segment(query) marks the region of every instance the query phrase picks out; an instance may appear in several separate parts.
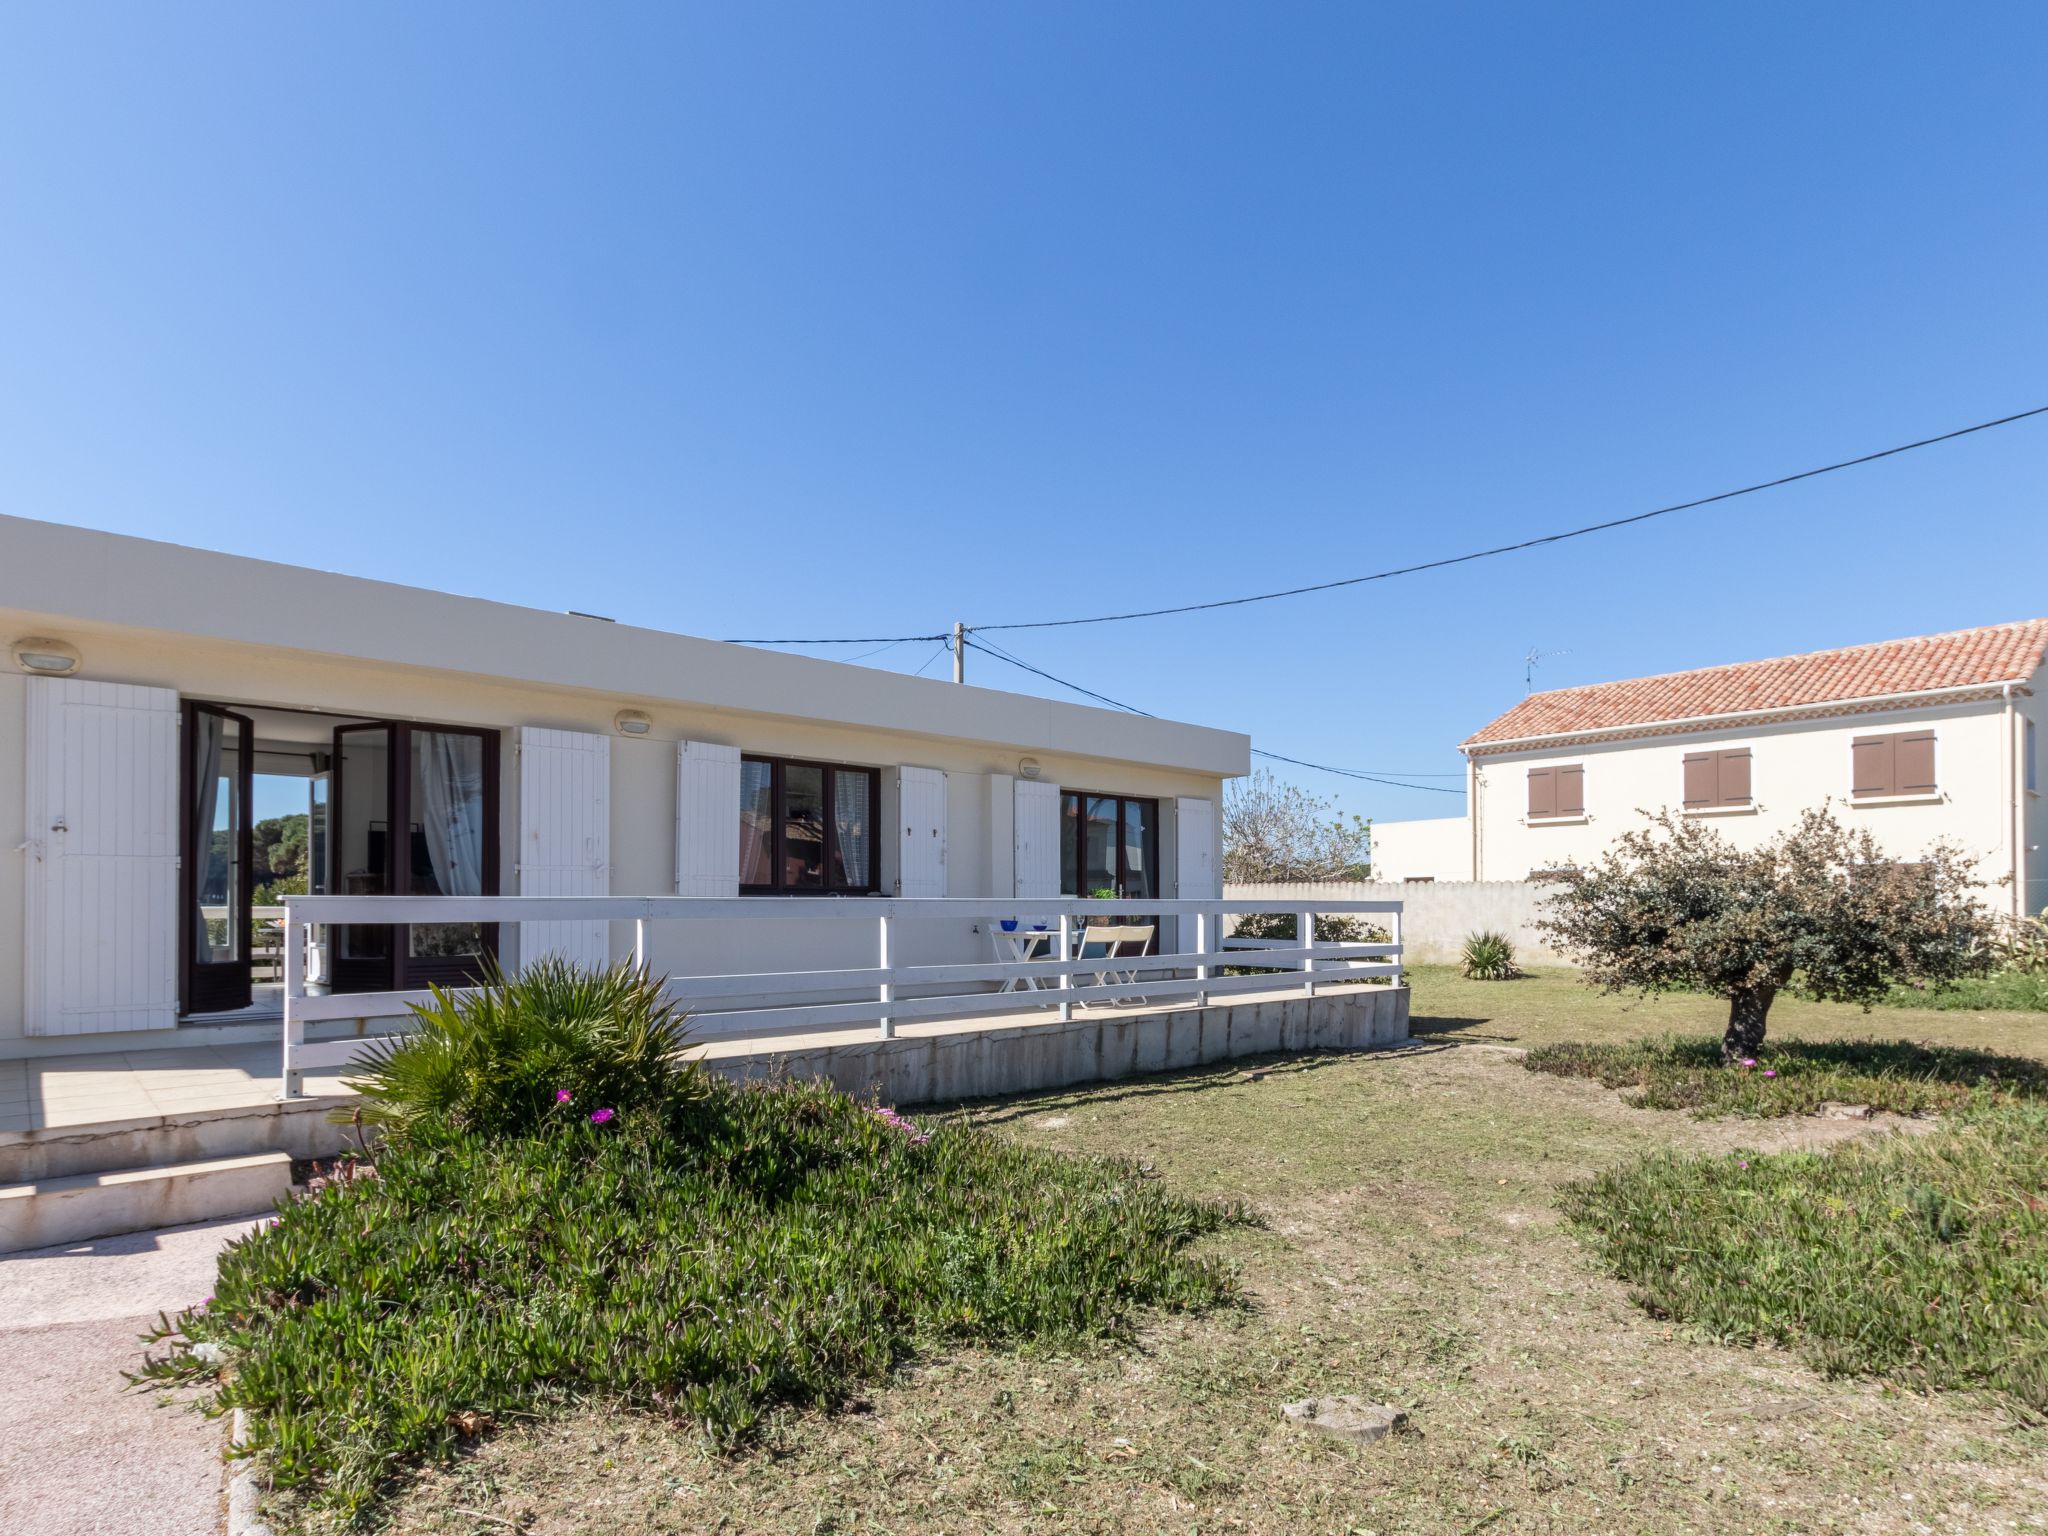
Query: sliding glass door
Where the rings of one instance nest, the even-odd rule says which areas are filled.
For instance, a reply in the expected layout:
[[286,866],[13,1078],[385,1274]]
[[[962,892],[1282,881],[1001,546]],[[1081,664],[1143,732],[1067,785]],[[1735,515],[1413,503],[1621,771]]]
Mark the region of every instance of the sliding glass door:
[[248,717],[213,704],[185,703],[181,878],[181,1001],[185,1014],[211,1013],[247,1008],[252,1004],[251,818],[253,731]]
[[[498,737],[496,732],[453,726],[382,722],[340,727],[335,732],[332,834],[337,894],[478,896],[498,892]],[[463,923],[337,928],[333,978],[336,991],[413,990],[432,984],[457,985],[477,980],[498,950],[496,925]]]
[[[1160,896],[1158,870],[1158,801],[1151,799],[1067,791],[1062,797],[1062,894],[1085,898],[1106,894],[1116,899],[1145,900]],[[1131,918],[1117,921],[1158,923],[1156,918]],[[1157,933],[1147,952],[1157,953]]]

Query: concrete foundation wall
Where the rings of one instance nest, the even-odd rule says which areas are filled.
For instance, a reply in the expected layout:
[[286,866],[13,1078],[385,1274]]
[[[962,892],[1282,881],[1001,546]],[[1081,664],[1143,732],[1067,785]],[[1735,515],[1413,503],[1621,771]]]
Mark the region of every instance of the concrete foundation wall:
[[1463,939],[1476,930],[1506,931],[1516,942],[1518,958],[1525,963],[1564,964],[1569,962],[1545,943],[1534,925],[1548,885],[1523,881],[1478,882],[1440,881],[1426,883],[1333,882],[1310,884],[1253,884],[1228,886],[1224,894],[1228,899],[1272,897],[1277,910],[1287,910],[1325,900],[1396,900],[1403,903],[1402,934],[1405,961],[1414,964],[1440,964],[1456,962]]
[[1286,1051],[1366,1049],[1400,1044],[1409,1038],[1409,992],[1405,987],[1334,986],[1312,999],[1302,996],[1139,1014],[928,1035],[717,1060],[707,1064],[736,1080],[770,1077],[826,1080],[842,1091],[897,1105],[941,1104],[1177,1070],[1238,1057]]

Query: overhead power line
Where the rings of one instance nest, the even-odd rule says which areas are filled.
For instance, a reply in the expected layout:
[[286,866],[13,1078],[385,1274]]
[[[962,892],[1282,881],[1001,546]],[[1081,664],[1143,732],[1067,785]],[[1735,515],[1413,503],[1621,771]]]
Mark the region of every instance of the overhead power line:
[[[965,642],[970,648],[977,649],[1071,691],[1119,709],[1148,718],[1159,718],[1150,712],[1099,693],[1039,668],[988,642],[969,637]],[[1253,747],[1252,755],[1333,774],[1383,785],[1438,793],[1464,795],[1464,790],[1435,785],[1412,783],[1375,773],[1307,761]]]
[[1272,601],[1415,574],[1570,540],[1777,488],[1967,436],[2048,413],[2046,405],[1829,464],[1711,495],[1619,518],[1476,551],[1359,576],[1232,598],[1077,618],[972,626],[978,632],[1078,626],[1128,621]]
[[950,635],[938,633],[888,637],[781,638],[771,639],[752,638],[730,639],[720,643],[754,645],[841,645],[856,644],[893,645],[908,642],[946,640]]

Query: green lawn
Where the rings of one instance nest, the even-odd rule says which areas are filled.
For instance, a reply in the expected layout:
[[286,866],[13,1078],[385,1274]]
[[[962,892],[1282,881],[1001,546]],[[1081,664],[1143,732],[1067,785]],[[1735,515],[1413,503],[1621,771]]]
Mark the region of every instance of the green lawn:
[[[1412,971],[1414,1031],[1438,1040],[1532,1046],[1556,1043],[1617,1043],[1666,1034],[1719,1034],[1726,1025],[1727,1004],[1711,996],[1602,997],[1578,981],[1574,971],[1539,967],[1518,982],[1468,982],[1451,966],[1421,966]],[[1812,1002],[1787,995],[1773,1006],[1768,1027],[1773,1038],[1822,1041],[1879,1036],[2048,1058],[2048,1012],[1888,1005],[1866,1011],[1850,1005]]]
[[[1031,1146],[1129,1156],[1178,1195],[1247,1200],[1261,1223],[1203,1240],[1238,1276],[1252,1306],[1195,1317],[1153,1317],[1136,1342],[1004,1352],[967,1349],[911,1359],[849,1413],[785,1412],[745,1455],[721,1458],[662,1421],[600,1403],[503,1432],[393,1505],[390,1528],[427,1536],[712,1531],[778,1533],[1286,1533],[1791,1533],[2021,1530],[2048,1505],[2048,1436],[1987,1395],[1912,1391],[1913,1377],[1828,1376],[1800,1348],[1730,1347],[1713,1327],[1649,1315],[1559,1214],[1573,1183],[1666,1151],[1746,1158],[1866,1135],[1862,1124],[1710,1119],[1632,1107],[1599,1083],[1528,1072],[1504,1046],[1719,1028],[1711,1000],[1605,1000],[1552,971],[1519,983],[1468,983],[1433,967],[1416,974],[1417,1042],[1401,1052],[1285,1058],[968,1107],[968,1119]],[[1773,1029],[1810,1040],[1896,1033],[1944,1044],[2041,1054],[2039,1021],[2013,1015],[1883,1012],[1783,1003]],[[1414,1431],[1361,1451],[1283,1428],[1279,1403],[1319,1391],[1353,1392],[1408,1408]]]

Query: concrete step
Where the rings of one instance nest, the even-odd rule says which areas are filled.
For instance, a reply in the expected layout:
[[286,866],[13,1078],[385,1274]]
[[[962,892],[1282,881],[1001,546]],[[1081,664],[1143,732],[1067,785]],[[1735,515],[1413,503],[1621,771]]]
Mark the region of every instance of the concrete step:
[[72,1176],[236,1157],[263,1152],[284,1152],[295,1158],[328,1157],[355,1143],[355,1132],[330,1118],[337,1110],[344,1114],[357,1102],[351,1097],[337,1096],[206,1108],[25,1131],[0,1131],[0,1186]]
[[262,1214],[289,1192],[291,1155],[281,1150],[147,1168],[136,1168],[63,1176],[0,1186],[0,1254],[94,1238],[226,1217]]

